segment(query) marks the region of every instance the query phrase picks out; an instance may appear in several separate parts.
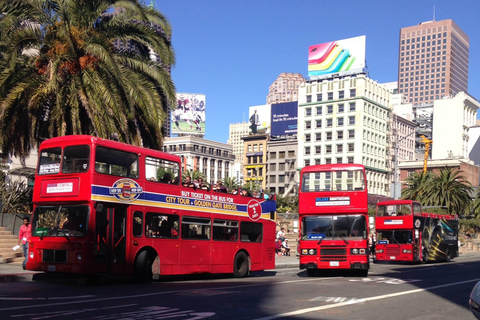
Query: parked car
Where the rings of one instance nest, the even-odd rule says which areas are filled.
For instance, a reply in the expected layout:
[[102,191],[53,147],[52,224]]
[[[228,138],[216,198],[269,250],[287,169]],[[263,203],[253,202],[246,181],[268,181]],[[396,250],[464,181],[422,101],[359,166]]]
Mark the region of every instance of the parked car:
[[475,319],[480,319],[480,282],[478,282],[473,289],[470,295],[469,303],[470,307],[470,309],[475,317],[477,318]]

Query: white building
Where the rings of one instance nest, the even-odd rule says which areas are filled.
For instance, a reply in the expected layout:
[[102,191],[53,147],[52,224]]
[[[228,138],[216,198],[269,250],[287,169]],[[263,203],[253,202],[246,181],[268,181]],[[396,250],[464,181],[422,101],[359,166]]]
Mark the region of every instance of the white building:
[[391,96],[390,90],[363,75],[350,77],[313,81],[303,84],[299,88],[298,133],[298,163],[300,167],[316,164],[341,163],[357,163],[365,165],[367,173],[368,190],[370,194],[390,195],[390,155],[386,152],[390,147],[387,135],[389,135],[391,118],[390,100]]
[[446,97],[442,99],[434,101],[433,111],[432,150],[432,159],[447,159],[451,158],[464,159],[468,160],[470,151],[469,147],[470,139],[470,127],[476,126],[476,121],[477,111],[480,106],[479,102],[471,96],[463,91],[452,97]]
[[214,183],[219,180],[222,180],[226,177],[232,177],[231,169],[233,165],[235,158],[232,151],[232,146],[228,144],[213,141],[193,136],[184,136],[178,137],[165,138],[163,151],[180,156],[182,160],[182,170],[185,171],[189,170],[193,171],[197,170],[204,174],[209,183]]

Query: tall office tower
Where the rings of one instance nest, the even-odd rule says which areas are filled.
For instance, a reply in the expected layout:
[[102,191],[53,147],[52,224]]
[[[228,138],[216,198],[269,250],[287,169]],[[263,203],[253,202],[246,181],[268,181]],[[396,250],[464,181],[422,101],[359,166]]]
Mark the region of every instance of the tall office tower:
[[424,103],[429,103],[447,96],[454,96],[459,92],[468,90],[469,42],[469,37],[457,26],[453,20],[449,20],[423,22],[415,26],[400,29],[398,78],[399,92],[405,95],[410,103],[417,105]]
[[267,104],[273,104],[285,102],[298,101],[298,88],[301,84],[305,82],[306,80],[301,74],[297,73],[281,73],[274,82],[270,85],[269,89],[269,93],[267,96]]
[[[155,51],[137,42],[128,40],[124,41],[116,38],[113,42],[114,47],[117,51],[130,52],[148,52],[150,59],[162,65],[165,70],[171,75],[171,65],[163,62]],[[163,124],[163,137],[170,137],[172,134],[171,122],[170,122],[172,110],[171,108],[175,108],[177,106],[172,106],[166,110],[167,114],[166,119]],[[151,25],[158,34],[165,38],[167,43],[171,43],[171,39],[170,35],[167,35],[161,26],[156,24]],[[110,16],[118,14],[126,9],[122,8],[115,8],[114,13],[105,13],[104,16]],[[150,1],[149,7],[154,7],[154,1]],[[139,23],[143,23],[140,20]]]
[[244,121],[245,122],[239,123],[230,124],[229,133],[229,138],[227,144],[232,145],[233,149],[233,153],[235,157],[235,162],[242,163],[244,155],[244,142],[241,138],[249,135],[250,128],[249,127],[250,124]]

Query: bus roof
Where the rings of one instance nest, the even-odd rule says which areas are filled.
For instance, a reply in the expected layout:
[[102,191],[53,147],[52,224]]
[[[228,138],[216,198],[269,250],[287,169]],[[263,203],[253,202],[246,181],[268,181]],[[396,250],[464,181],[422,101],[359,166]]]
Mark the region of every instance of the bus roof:
[[62,146],[78,145],[82,144],[95,145],[99,145],[107,147],[116,148],[121,150],[133,152],[138,154],[139,153],[161,156],[164,159],[176,162],[180,162],[180,157],[162,151],[141,147],[128,144],[116,141],[92,136],[88,135],[67,135],[65,136],[52,138],[44,141],[40,144],[40,149]]
[[381,201],[377,203],[377,207],[378,206],[384,205],[382,206],[391,205],[400,205],[411,204],[415,203],[420,204],[418,201],[410,200],[384,200],[386,201]]

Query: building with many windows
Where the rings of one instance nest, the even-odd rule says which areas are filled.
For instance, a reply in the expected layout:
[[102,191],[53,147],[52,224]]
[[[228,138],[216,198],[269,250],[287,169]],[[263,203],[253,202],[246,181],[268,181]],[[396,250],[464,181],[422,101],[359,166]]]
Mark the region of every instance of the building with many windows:
[[230,124],[229,129],[229,138],[227,142],[228,144],[232,145],[233,153],[235,157],[235,161],[241,163],[243,159],[244,155],[244,142],[242,138],[249,135],[249,123],[245,122],[239,123]]
[[227,144],[208,140],[193,136],[184,136],[178,137],[165,138],[163,151],[180,156],[182,160],[182,171],[193,171],[198,170],[204,175],[209,183],[214,183],[217,181],[231,176],[231,169],[235,159],[232,150],[232,146]]
[[365,165],[367,172],[368,189],[370,194],[390,195],[390,181],[391,167],[390,142],[392,113],[390,107],[391,91],[362,74],[355,76],[307,82],[299,87],[298,132],[298,167],[316,164],[343,163],[357,163]]
[[273,192],[284,197],[295,194],[298,190],[299,176],[297,172],[297,154],[298,146],[297,139],[274,139],[267,142],[268,155],[267,160],[267,176],[266,187],[269,192]]
[[427,21],[414,26],[400,29],[398,77],[399,93],[403,93],[412,104],[430,103],[445,96],[453,96],[462,91],[468,92],[469,41],[469,37],[450,19],[439,21]]
[[297,73],[281,73],[274,82],[270,85],[269,90],[267,97],[267,104],[283,103],[284,102],[298,101],[298,87],[307,80],[301,74]]
[[267,167],[266,169],[267,159],[267,144],[269,140],[269,135],[265,134],[257,134],[243,137],[244,143],[243,175],[245,184],[250,182],[258,189],[266,189],[266,175]]

